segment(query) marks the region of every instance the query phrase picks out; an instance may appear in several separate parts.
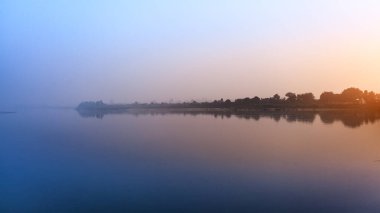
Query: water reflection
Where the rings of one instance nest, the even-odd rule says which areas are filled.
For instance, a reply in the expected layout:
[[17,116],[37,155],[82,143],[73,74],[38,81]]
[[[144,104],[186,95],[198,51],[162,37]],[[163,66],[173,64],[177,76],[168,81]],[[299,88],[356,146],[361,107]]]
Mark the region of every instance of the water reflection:
[[258,121],[262,118],[269,118],[277,121],[284,120],[288,122],[298,122],[313,123],[318,115],[324,124],[332,124],[335,122],[339,122],[343,123],[345,127],[356,128],[366,124],[372,124],[380,120],[380,111],[358,110],[336,110],[314,111],[279,110],[257,111],[242,111],[218,110],[193,110],[179,109],[163,110],[141,109],[137,110],[108,110],[104,111],[88,110],[78,110],[79,116],[86,118],[96,118],[101,119],[105,116],[111,114],[131,114],[136,116],[143,115],[149,115],[153,116],[160,115],[177,114],[186,116],[187,115],[193,116],[204,115],[214,116],[215,118],[228,119],[232,117],[236,117],[241,119],[254,120]]
[[[380,151],[378,131],[379,123],[375,125],[362,125],[377,121],[378,114],[371,112],[295,112],[273,111],[255,112],[165,111],[93,112],[81,113],[84,117],[105,118],[100,122],[96,119],[83,119],[73,110],[34,110],[17,113],[12,116],[3,116],[0,120],[0,212],[269,212],[380,212],[380,165],[376,160],[380,160]],[[338,121],[353,126],[363,126],[353,131],[340,125],[324,125]]]

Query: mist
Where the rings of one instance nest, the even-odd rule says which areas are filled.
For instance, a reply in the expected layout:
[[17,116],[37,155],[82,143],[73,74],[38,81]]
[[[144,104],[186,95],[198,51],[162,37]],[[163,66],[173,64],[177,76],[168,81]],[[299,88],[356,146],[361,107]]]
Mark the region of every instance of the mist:
[[380,3],[373,1],[319,1],[314,3],[299,1],[284,2],[280,1],[194,1],[185,3],[174,1],[91,1],[56,1],[52,2],[36,1],[5,1],[0,2],[0,49],[0,95],[2,108],[12,108],[20,106],[75,106],[83,100],[102,100],[106,102],[128,103],[132,102],[206,100],[260,96],[265,97],[277,93],[282,96],[287,92],[313,92],[317,96],[325,90],[339,92],[350,85],[380,92],[379,78],[380,30]]

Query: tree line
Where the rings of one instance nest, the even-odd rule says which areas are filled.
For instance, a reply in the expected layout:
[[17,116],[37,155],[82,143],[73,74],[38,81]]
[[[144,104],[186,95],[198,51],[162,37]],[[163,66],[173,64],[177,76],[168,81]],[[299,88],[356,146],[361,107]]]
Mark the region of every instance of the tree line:
[[380,106],[380,94],[376,94],[375,92],[365,90],[363,91],[357,88],[352,87],[344,90],[338,94],[331,92],[323,92],[317,100],[312,92],[298,94],[291,92],[286,93],[284,98],[277,94],[267,98],[261,98],[257,96],[252,97],[241,98],[233,100],[228,99],[224,100],[223,98],[218,100],[200,102],[194,101],[178,103],[157,103],[153,102],[149,103],[140,103],[136,102],[131,104],[106,104],[101,101],[93,102],[82,102],[78,107],[78,109],[111,109],[134,108],[268,108],[315,107],[344,107],[367,106]]
[[[343,106],[368,105],[375,105],[380,103],[380,95],[372,91],[363,91],[357,88],[352,87],[344,90],[340,93],[336,94],[332,92],[323,92],[317,100],[314,95],[314,94],[310,92],[298,94],[291,92],[286,93],[284,97],[282,97],[278,94],[273,95],[272,97],[264,98],[260,98],[257,96],[236,99],[232,101],[229,99],[226,100],[222,99],[209,102],[196,102],[196,101],[180,103],[175,105],[181,107],[213,107],[228,108],[235,107],[240,108],[244,107],[248,108],[253,107],[263,108],[268,107],[316,107]],[[164,102],[160,104],[166,105]]]

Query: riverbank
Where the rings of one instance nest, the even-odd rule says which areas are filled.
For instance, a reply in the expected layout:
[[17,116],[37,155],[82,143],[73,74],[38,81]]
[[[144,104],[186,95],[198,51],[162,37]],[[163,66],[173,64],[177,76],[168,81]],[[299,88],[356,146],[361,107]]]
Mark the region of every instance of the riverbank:
[[351,106],[333,106],[329,107],[325,106],[301,106],[303,107],[295,106],[276,106],[278,107],[273,106],[263,107],[264,106],[254,107],[180,107],[176,106],[170,107],[151,107],[147,106],[143,107],[139,107],[127,106],[124,107],[108,105],[107,106],[97,107],[91,107],[87,108],[85,107],[81,107],[75,108],[79,111],[115,111],[143,112],[144,111],[158,112],[162,111],[167,112],[250,112],[281,111],[285,112],[310,111],[314,112],[333,111],[380,111],[380,106],[369,106],[365,105]]

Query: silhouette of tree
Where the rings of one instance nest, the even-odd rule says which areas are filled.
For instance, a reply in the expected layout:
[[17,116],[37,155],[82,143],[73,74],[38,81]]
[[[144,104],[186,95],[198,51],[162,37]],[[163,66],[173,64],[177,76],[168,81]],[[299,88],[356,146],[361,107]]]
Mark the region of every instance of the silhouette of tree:
[[250,104],[250,99],[251,98],[247,97],[243,99],[237,99],[235,100],[235,104],[239,106],[245,106]]
[[336,101],[337,101],[336,98],[336,94],[335,94],[332,92],[323,92],[320,96],[320,101],[324,103],[330,103]]
[[277,94],[275,94],[272,98],[277,101],[281,100],[280,99],[280,96]]
[[254,104],[259,104],[260,102],[260,98],[256,96],[255,97],[251,99],[251,103]]
[[247,97],[243,99],[243,104],[245,104],[246,105],[250,103],[250,99],[251,98]]
[[298,102],[306,104],[310,104],[314,102],[315,100],[314,95],[311,93],[305,93],[303,94],[298,94],[297,96],[297,100]]
[[285,99],[289,102],[295,102],[297,99],[297,95],[295,93],[290,92],[286,93],[285,97],[286,95],[287,99]]
[[366,89],[363,94],[363,97],[362,97],[365,102],[365,103],[370,104],[372,104],[376,102],[376,95],[373,91],[369,92]]
[[332,92],[324,92],[321,94],[318,103],[315,99],[314,95],[311,93],[296,94],[291,92],[286,93],[284,99],[281,99],[280,95],[276,94],[268,98],[260,98],[256,96],[253,98],[245,97],[247,98],[235,99],[234,102],[228,99],[224,101],[223,98],[217,100],[211,101],[198,102],[194,101],[178,103],[172,103],[174,101],[157,103],[158,102],[144,103],[135,102],[130,104],[106,104],[101,101],[83,102],[79,104],[77,108],[81,110],[116,110],[134,108],[199,108],[244,108],[261,109],[272,108],[277,109],[289,107],[290,108],[298,107],[302,108],[302,107],[306,108],[311,106],[316,107],[323,107],[330,106],[334,108],[344,107],[345,108],[349,107],[358,108],[352,104],[358,103],[367,104],[369,108],[380,110],[380,94],[377,94],[372,91],[363,91],[357,88],[352,87],[343,90],[341,94],[335,94]]
[[351,88],[345,89],[341,94],[342,100],[348,102],[359,102],[363,95],[363,93],[360,89],[352,87]]

